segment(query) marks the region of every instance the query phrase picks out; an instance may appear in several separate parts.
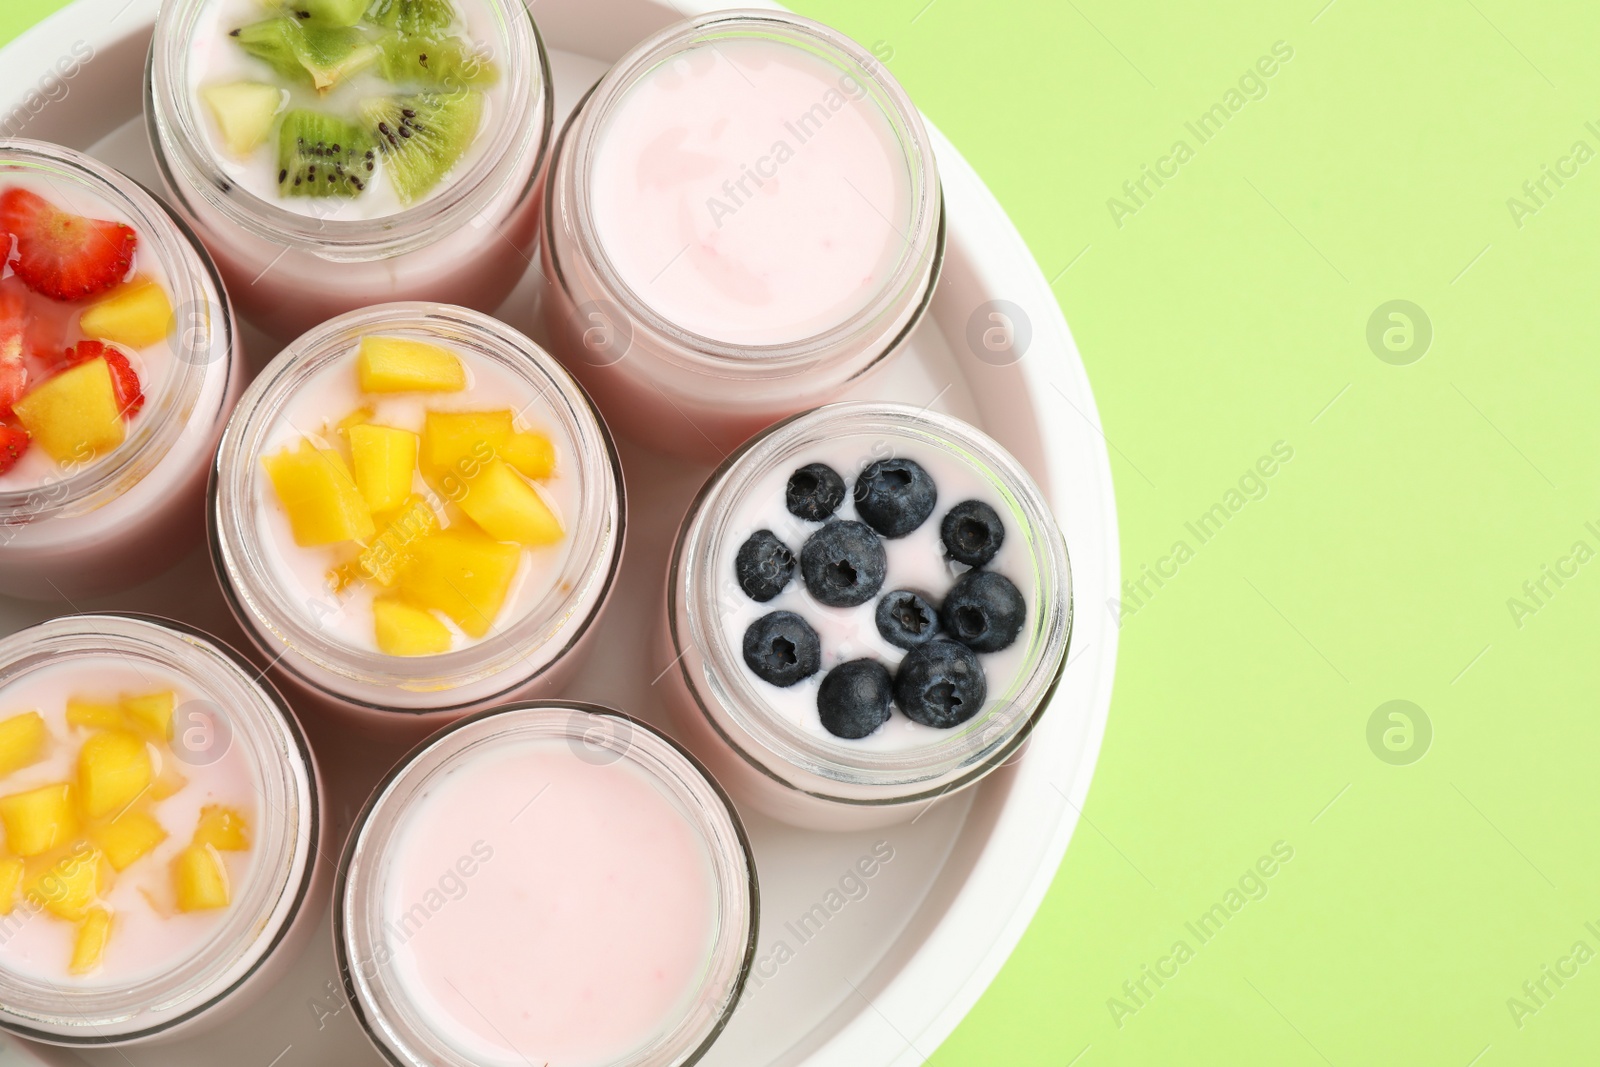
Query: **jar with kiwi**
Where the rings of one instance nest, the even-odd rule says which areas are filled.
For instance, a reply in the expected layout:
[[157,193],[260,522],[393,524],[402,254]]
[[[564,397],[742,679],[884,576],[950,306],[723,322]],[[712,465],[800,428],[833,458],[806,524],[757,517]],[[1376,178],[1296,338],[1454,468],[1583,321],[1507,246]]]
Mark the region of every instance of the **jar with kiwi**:
[[170,0],[159,14],[145,80],[148,133],[169,198],[212,252],[243,315],[264,332],[283,341],[345,311],[394,300],[428,300],[494,311],[531,262],[553,113],[549,66],[537,28],[521,0]]

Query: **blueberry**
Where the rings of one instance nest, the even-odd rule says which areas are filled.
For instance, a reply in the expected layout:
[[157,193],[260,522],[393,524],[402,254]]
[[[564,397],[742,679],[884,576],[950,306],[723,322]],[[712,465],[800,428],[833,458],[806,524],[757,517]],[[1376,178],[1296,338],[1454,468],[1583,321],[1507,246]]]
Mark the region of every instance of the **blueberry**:
[[972,567],[980,567],[990,562],[1002,546],[1005,536],[1005,528],[999,516],[990,505],[974,500],[967,500],[958,504],[947,513],[941,524],[941,537],[947,553],[953,559]]
[[946,633],[977,652],[996,652],[1012,644],[1021,630],[1026,614],[1025,600],[1015,585],[1002,575],[992,571],[972,570],[962,576],[947,595],[941,608],[941,622]]
[[899,648],[909,650],[931,639],[938,629],[938,615],[934,608],[921,596],[909,590],[896,590],[885,595],[878,603],[875,614],[875,621],[880,635],[889,643]]
[[834,469],[823,463],[812,463],[798,469],[791,476],[786,487],[786,506],[790,513],[803,520],[814,522],[823,522],[830,518],[844,500],[846,487],[843,479]]
[[770,530],[762,529],[751,535],[738,549],[735,559],[735,571],[740,588],[753,600],[764,603],[774,598],[788,585],[795,571],[796,559],[793,552]]
[[780,687],[791,686],[820,670],[821,650],[819,636],[803,618],[790,611],[776,611],[759,618],[747,628],[743,641],[743,657],[750,669],[760,678]]
[[855,486],[856,507],[861,519],[886,538],[904,537],[919,527],[933,512],[937,498],[937,487],[922,466],[912,460],[892,458],[875,462],[864,469]]
[[849,607],[865,603],[877,594],[885,580],[887,561],[885,549],[877,535],[865,524],[851,520],[832,520],[812,535],[802,547],[800,558],[801,571],[806,587],[819,602],[833,607]]
[[975,653],[965,646],[945,639],[937,639],[910,650],[901,663],[894,679],[894,700],[904,713],[915,722],[935,728],[952,728],[973,717],[981,708],[987,696],[986,677]]
[[863,738],[877,730],[890,716],[892,685],[890,672],[882,663],[871,659],[857,659],[840,664],[829,671],[821,683],[818,693],[818,708],[823,726],[834,736],[849,739]]

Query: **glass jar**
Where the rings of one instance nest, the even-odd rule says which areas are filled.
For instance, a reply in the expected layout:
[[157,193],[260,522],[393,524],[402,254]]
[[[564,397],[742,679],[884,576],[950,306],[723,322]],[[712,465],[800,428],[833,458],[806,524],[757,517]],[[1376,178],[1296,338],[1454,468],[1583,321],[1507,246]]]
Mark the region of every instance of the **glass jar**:
[[[26,914],[23,900],[6,918],[0,950],[0,1027],[21,1036],[61,1045],[90,1046],[160,1041],[220,1024],[281,979],[315,927],[332,868],[320,860],[328,845],[317,766],[298,724],[276,691],[238,654],[204,634],[170,621],[141,615],[93,614],[58,618],[0,639],[0,694],[71,667],[70,688],[95,686],[94,661],[132,670],[139,679],[161,679],[193,695],[174,709],[171,751],[181,774],[209,797],[207,783],[236,760],[254,782],[255,818],[249,829],[249,872],[231,883],[231,900],[208,935],[195,939],[193,950],[138,974],[88,979],[32,975],[9,963],[7,949],[25,938],[27,922],[56,922],[53,917]],[[113,917],[108,952],[114,948],[128,916]],[[158,922],[194,919],[189,913]],[[185,840],[173,827],[172,840]]]
[[208,255],[191,232],[136,182],[85,155],[60,146],[11,139],[0,146],[0,187],[8,181],[41,182],[64,200],[63,208],[125,220],[139,235],[135,265],[155,272],[165,282],[175,318],[163,347],[166,370],[159,385],[143,381],[145,405],[123,443],[89,463],[51,471],[31,485],[0,489],[0,593],[42,600],[75,599],[121,591],[167,569],[199,540],[206,472],[228,415],[243,386],[239,344],[228,300]]
[[[349,834],[335,887],[334,929],[337,958],[347,994],[367,1035],[390,1062],[418,1067],[482,1067],[551,1061],[593,1063],[597,1067],[677,1067],[697,1062],[720,1034],[738,1002],[754,953],[760,920],[754,862],[740,819],[721,790],[681,747],[641,722],[596,705],[552,702],[507,706],[464,719],[429,739],[378,785]],[[519,925],[511,905],[522,900],[538,920]],[[449,962],[496,975],[448,973]],[[664,981],[672,990],[648,992]]]
[[[735,11],[708,14],[671,27],[640,44],[613,67],[572,114],[557,143],[541,241],[542,271],[549,284],[543,311],[554,349],[626,434],[660,450],[697,459],[720,459],[752,433],[789,414],[828,402],[898,352],[925,313],[941,269],[946,235],[941,187],[928,133],[902,88],[870,53],[827,26],[784,12]],[[685,190],[673,206],[643,200],[648,184],[620,186],[621,175],[662,173],[670,167],[696,169],[686,180],[708,195],[704,207]],[[752,133],[724,159],[715,156],[727,114],[736,126],[772,132],[770,144]],[[715,77],[719,70],[725,83],[686,103],[671,103],[688,73]],[[632,157],[627,139],[647,137],[670,129],[676,141],[651,140]],[[734,239],[744,242],[748,265],[718,250]],[[652,256],[641,249],[645,239],[666,243]],[[634,121],[631,113],[653,107],[663,113]],[[668,297],[666,287],[682,278],[692,283]],[[883,208],[859,186],[869,185]]]
[[533,260],[544,161],[553,126],[553,96],[547,55],[528,6],[515,0],[474,0],[485,7],[492,39],[485,43],[504,83],[493,88],[504,106],[491,113],[477,136],[487,141],[466,168],[432,196],[400,211],[368,219],[340,218],[338,205],[321,217],[293,212],[249,191],[227,176],[211,148],[202,110],[191,88],[197,27],[211,0],[173,0],[162,5],[151,46],[144,85],[146,126],[167,196],[210,248],[242,313],[258,328],[284,342],[338,314],[386,301],[431,300],[491,311],[502,303]]
[[[1064,538],[1037,485],[1015,459],[987,435],[954,417],[905,405],[850,403],[826,406],[785,421],[748,442],[710,477],[683,520],[666,580],[666,615],[658,662],[674,664],[661,684],[680,736],[740,802],[788,823],[818,829],[856,829],[887,825],[915,817],[930,802],[974,784],[1016,753],[1049,702],[1066,663],[1072,616],[1070,573]],[[1004,548],[991,567],[1013,581],[1028,605],[1020,630],[1007,648],[978,658],[987,676],[987,694],[978,711],[955,726],[937,729],[913,722],[898,710],[866,739],[846,740],[823,729],[810,682],[782,689],[754,675],[742,657],[743,617],[775,607],[797,612],[822,635],[814,679],[846,660],[904,655],[884,640],[872,614],[881,596],[908,587],[935,604],[969,568],[940,555],[942,518],[960,499],[978,499],[993,506],[1005,528]],[[928,518],[904,540],[884,539],[888,552],[915,551],[918,558],[890,555],[882,588],[855,608],[828,608],[812,599],[798,569],[777,599],[755,605],[735,581],[734,553],[751,528],[794,529],[786,543],[803,560],[799,540],[819,527],[785,515],[786,481],[800,466],[827,461],[850,486],[870,463],[911,458],[944,487]],[[838,517],[854,507],[844,489]],[[949,626],[935,622],[933,632],[948,637]]]
[[[608,431],[580,386],[555,360],[521,333],[479,312],[437,304],[388,304],[340,316],[300,338],[275,358],[244,394],[218,451],[209,511],[213,560],[223,591],[246,633],[288,685],[370,729],[412,739],[457,716],[535,692],[556,692],[577,667],[614,586],[621,560],[626,508],[620,463]],[[310,381],[340,362],[350,360],[362,337],[374,333],[437,343],[461,352],[469,365],[480,361],[542,403],[570,453],[562,456],[581,493],[564,526],[569,550],[547,592],[520,615],[497,624],[483,640],[436,655],[396,656],[361,647],[338,634],[346,599],[332,586],[293,588],[269,550],[258,486],[266,482],[260,461],[269,436]],[[511,398],[497,396],[499,405],[512,406]]]

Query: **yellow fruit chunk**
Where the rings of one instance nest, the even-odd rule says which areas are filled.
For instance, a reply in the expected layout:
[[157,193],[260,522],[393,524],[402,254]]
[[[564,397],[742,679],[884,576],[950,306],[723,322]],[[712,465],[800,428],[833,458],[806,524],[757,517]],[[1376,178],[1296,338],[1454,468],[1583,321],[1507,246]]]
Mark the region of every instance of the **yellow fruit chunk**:
[[392,587],[398,579],[400,573],[413,557],[413,547],[418,541],[439,529],[438,517],[422,496],[412,495],[382,528],[378,535],[357,560],[357,569],[361,575],[385,587]]
[[72,803],[72,786],[68,783],[55,783],[0,798],[0,824],[4,825],[9,852],[22,857],[36,856],[66,843],[76,831],[78,823]]
[[380,651],[394,656],[416,656],[437,654],[449,651],[454,640],[449,629],[430,612],[391,598],[379,598],[373,601],[376,642]]
[[121,710],[131,722],[164,740],[171,739],[175,701],[175,692],[169,691],[122,697]]
[[152,800],[159,801],[164,800],[180,791],[188,784],[187,779],[173,767],[173,761],[168,759],[152,784],[149,793]]
[[124,438],[125,428],[105,358],[97,357],[46,379],[15,403],[13,410],[29,433],[51,458],[62,464],[86,461],[119,445]]
[[181,851],[173,863],[173,877],[178,909],[187,912],[225,907],[231,898],[226,867],[215,847],[203,844],[192,844]]
[[430,411],[426,413],[422,438],[422,457],[425,464],[436,477],[454,473],[458,478],[472,477],[486,463],[492,459],[512,433],[512,411],[507,409],[494,411],[468,411],[458,412]]
[[22,860],[11,857],[0,859],[0,915],[9,915],[15,906],[16,898],[25,870],[25,866]]
[[418,391],[445,392],[463,390],[467,383],[466,369],[459,357],[449,350],[432,344],[403,338],[369,336],[362,339],[358,357],[358,372],[361,389],[366,392],[383,393]]
[[525,431],[512,433],[499,447],[499,455],[522,475],[536,481],[546,479],[554,472],[556,457],[554,445],[545,435]]
[[24,892],[31,902],[59,917],[74,922],[83,919],[100,895],[105,885],[102,855],[96,850],[80,843],[72,853],[41,869],[28,880]]
[[521,560],[522,550],[515,545],[501,543],[471,529],[451,528],[419,540],[413,548],[413,560],[400,577],[399,589],[403,597],[414,605],[440,611],[472,637],[487,635],[505,600]]
[[287,101],[288,93],[277,86],[255,82],[237,82],[206,87],[200,93],[230,154],[238,158],[246,158],[267,139],[278,113]]
[[42,756],[48,735],[42,716],[36,710],[9,717],[0,722],[0,775],[5,775],[35,762]]
[[248,849],[249,845],[247,820],[237,810],[221,805],[205,805],[201,810],[197,827],[192,842],[198,845],[208,845],[220,851],[239,851]]
[[69,725],[94,729],[118,728],[126,725],[121,710],[117,704],[71,697],[66,702],[66,720]]
[[101,818],[118,813],[142,794],[151,783],[153,775],[152,763],[145,741],[136,735],[123,731],[107,731],[92,736],[84,742],[79,754],[78,775],[81,806],[89,818]]
[[365,541],[373,536],[375,528],[370,512],[354,481],[352,474],[336,450],[316,447],[309,439],[302,439],[298,449],[286,449],[262,460],[279,500],[287,512],[296,543],[302,547],[316,547],[350,540]]
[[463,511],[492,538],[533,546],[543,546],[559,542],[563,534],[561,523],[537,491],[505,462],[494,459],[469,481],[458,503]]
[[374,416],[374,410],[369,406],[363,406],[356,409],[339,421],[335,428],[340,434],[348,436],[349,432],[353,427],[369,423]]
[[90,974],[100,966],[109,936],[112,918],[110,912],[104,907],[97,906],[89,909],[80,923],[70,963],[70,973],[77,975]]
[[173,322],[173,311],[168,297],[162,286],[147,277],[137,276],[84,310],[79,321],[80,328],[86,336],[138,349],[149,347],[165,339],[171,330]]
[[169,835],[156,818],[142,811],[128,811],[91,833],[90,838],[103,853],[114,870],[123,870],[158,846]]
[[407,430],[367,424],[351,426],[348,431],[355,481],[371,512],[384,512],[400,506],[410,495],[417,462],[419,440],[418,435]]

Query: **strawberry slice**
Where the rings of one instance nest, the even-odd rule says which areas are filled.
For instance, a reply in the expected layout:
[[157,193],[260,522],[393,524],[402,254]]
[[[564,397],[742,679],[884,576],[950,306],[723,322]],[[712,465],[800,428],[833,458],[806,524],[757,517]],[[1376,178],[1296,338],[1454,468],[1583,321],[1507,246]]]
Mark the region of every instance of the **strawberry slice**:
[[0,425],[0,475],[7,473],[19,460],[29,446],[31,439],[26,431],[16,427]]
[[15,186],[0,194],[0,229],[16,238],[15,272],[31,289],[55,300],[78,300],[110,289],[125,278],[131,267],[138,238],[133,229],[121,223],[90,219],[60,210],[39,195]]
[[95,358],[104,358],[109,368],[118,405],[124,418],[130,419],[142,409],[145,399],[138,376],[124,353],[117,348],[97,340],[84,340],[62,353],[54,368],[56,373]]
[[11,418],[11,407],[25,391],[28,375],[23,359],[28,322],[25,299],[21,293],[12,291],[0,291],[0,418]]

